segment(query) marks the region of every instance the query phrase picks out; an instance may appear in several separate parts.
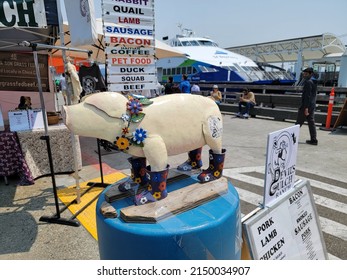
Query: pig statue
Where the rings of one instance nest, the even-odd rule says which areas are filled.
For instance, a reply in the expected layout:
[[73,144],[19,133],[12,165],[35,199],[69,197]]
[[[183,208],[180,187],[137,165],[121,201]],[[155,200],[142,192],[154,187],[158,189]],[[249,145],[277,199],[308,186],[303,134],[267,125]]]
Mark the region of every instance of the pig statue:
[[[132,155],[129,159],[131,166],[131,183],[124,183],[119,186],[119,191],[127,191],[135,185],[148,188],[134,196],[134,203],[138,205],[162,199],[167,196],[166,183],[169,169],[168,156],[176,155],[188,152],[188,160],[177,168],[183,170],[199,169],[202,165],[201,152],[203,145],[209,145],[210,166],[198,175],[198,180],[203,183],[221,178],[226,150],[222,148],[222,117],[219,109],[215,102],[209,98],[197,95],[185,94],[176,94],[166,95],[151,99],[139,98],[130,95],[126,96],[116,92],[101,92],[90,95],[78,104],[64,107],[65,113],[65,122],[68,128],[76,135],[99,138],[114,143],[117,149]],[[148,160],[149,166],[145,166]]]

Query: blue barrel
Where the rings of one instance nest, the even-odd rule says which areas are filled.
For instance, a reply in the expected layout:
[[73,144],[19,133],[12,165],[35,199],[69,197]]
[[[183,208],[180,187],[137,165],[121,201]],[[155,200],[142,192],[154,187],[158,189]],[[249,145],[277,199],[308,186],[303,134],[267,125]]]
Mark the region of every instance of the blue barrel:
[[[105,189],[98,200],[96,210],[97,229],[100,257],[104,260],[205,260],[209,259],[224,260],[241,260],[241,219],[239,199],[238,193],[230,182],[228,182],[228,193],[185,212],[163,219],[156,223],[128,223],[119,218],[105,218],[100,212],[101,205],[105,200],[104,194],[109,187]],[[197,182],[191,176],[182,180],[168,184],[169,196],[172,191]],[[119,215],[120,210],[133,204],[132,198],[124,198],[111,203]]]

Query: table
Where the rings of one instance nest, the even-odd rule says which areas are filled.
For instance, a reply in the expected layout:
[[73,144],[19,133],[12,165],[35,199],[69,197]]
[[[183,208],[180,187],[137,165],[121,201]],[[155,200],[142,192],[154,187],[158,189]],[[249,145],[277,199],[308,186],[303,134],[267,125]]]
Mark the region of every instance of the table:
[[6,177],[17,173],[19,175],[20,179],[19,185],[30,185],[34,184],[34,179],[31,173],[27,163],[23,155],[17,136],[16,132],[5,131],[0,133],[0,176],[5,176],[5,182],[7,185],[7,181]]
[[[46,141],[39,138],[46,135],[44,129],[38,129],[30,131],[18,131],[17,133],[24,157],[28,165],[32,175],[35,179],[42,176],[51,174]],[[53,163],[54,173],[66,173],[75,171],[74,151],[72,143],[72,135],[68,128],[63,123],[55,125],[48,126],[48,134],[49,136]],[[74,143],[76,151],[77,165],[79,171],[82,167],[82,163],[80,145],[78,136],[74,136]]]

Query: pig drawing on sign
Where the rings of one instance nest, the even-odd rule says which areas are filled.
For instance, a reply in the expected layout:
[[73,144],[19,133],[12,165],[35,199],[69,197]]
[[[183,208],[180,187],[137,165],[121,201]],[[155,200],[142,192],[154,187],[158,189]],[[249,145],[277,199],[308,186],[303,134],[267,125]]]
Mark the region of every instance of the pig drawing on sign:
[[209,167],[198,175],[197,179],[202,183],[219,179],[222,175],[225,154],[226,150],[222,148],[222,139],[223,125],[221,113],[215,102],[208,98],[197,95],[178,94],[162,96],[152,99],[140,98],[134,95],[125,96],[116,92],[101,92],[86,97],[81,103],[64,107],[65,113],[65,122],[67,126],[74,134],[87,137],[92,137],[106,140],[114,144],[117,149],[130,155],[129,161],[131,165],[131,180],[119,185],[119,191],[133,191],[134,186],[146,187],[146,191],[135,192],[134,203],[138,205],[163,199],[167,196],[166,182],[169,170],[168,157],[188,152],[188,160],[177,168],[183,170],[201,169],[202,165],[201,156],[202,146],[209,145]]

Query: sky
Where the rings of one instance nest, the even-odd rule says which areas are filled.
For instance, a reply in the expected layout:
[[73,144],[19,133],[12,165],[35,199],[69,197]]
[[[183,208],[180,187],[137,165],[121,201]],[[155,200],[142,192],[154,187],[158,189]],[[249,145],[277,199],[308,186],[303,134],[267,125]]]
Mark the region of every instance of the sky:
[[[247,45],[303,37],[332,33],[340,38],[344,44],[347,44],[347,0],[293,0],[287,1],[277,0],[162,0],[154,0],[155,12],[155,37],[160,40],[165,36],[171,38],[180,33],[179,24],[184,28],[191,29],[198,36],[211,38],[223,48]],[[101,0],[94,0],[96,17],[101,17]]]

